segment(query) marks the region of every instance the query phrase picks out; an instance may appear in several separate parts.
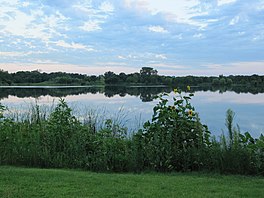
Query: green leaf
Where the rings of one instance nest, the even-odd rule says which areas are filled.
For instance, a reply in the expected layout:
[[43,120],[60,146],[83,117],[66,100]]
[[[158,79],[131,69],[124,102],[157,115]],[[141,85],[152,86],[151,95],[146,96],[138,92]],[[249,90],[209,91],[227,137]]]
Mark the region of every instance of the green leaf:
[[186,100],[190,100],[192,98],[187,96],[186,96],[182,97]]

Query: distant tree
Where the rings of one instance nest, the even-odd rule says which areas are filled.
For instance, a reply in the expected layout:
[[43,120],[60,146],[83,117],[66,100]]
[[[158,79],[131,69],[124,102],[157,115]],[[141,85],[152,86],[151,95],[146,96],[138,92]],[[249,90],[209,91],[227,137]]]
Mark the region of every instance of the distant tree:
[[105,82],[107,84],[116,84],[120,82],[120,80],[119,76],[114,73],[114,72],[109,71],[104,74]]
[[126,79],[127,83],[139,83],[140,78],[140,74],[138,73],[134,73],[132,74],[128,74],[127,77],[127,81]]
[[226,82],[225,78],[220,78],[219,82],[221,86],[222,85],[225,85],[226,83]]
[[127,78],[127,75],[125,73],[121,72],[119,75],[119,77],[122,83],[123,81],[123,83],[126,82]]
[[226,84],[228,85],[232,85],[233,82],[232,79],[228,78],[226,80]]
[[152,75],[157,75],[158,73],[158,71],[153,69],[152,67],[142,67],[141,71],[140,69],[140,74],[143,75],[151,76]]
[[94,75],[90,76],[91,83],[92,82],[98,81],[96,80],[98,79],[97,76]]
[[216,86],[220,84],[219,80],[220,79],[217,78],[213,79],[212,84],[212,85]]
[[9,85],[12,83],[12,78],[10,74],[6,71],[0,69],[0,84]]
[[67,76],[62,76],[64,77],[58,77],[54,79],[55,82],[61,84],[70,84],[74,81],[71,77]]

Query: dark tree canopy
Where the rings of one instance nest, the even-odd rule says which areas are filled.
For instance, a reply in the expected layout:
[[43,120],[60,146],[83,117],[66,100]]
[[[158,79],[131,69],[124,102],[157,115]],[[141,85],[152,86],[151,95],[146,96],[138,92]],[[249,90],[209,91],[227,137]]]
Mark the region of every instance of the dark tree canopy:
[[142,67],[141,71],[140,69],[140,74],[143,75],[149,75],[147,76],[156,75],[158,74],[158,71],[153,69],[152,67]]

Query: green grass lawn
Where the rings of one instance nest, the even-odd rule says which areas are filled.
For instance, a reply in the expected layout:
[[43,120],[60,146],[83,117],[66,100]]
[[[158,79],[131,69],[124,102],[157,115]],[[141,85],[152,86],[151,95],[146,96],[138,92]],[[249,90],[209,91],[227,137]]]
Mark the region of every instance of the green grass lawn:
[[167,174],[114,174],[96,173],[80,171],[68,170],[42,169],[4,167],[0,167],[0,197],[57,197],[144,197],[264,197],[264,178],[236,176],[228,176],[192,173],[185,174],[181,173]]

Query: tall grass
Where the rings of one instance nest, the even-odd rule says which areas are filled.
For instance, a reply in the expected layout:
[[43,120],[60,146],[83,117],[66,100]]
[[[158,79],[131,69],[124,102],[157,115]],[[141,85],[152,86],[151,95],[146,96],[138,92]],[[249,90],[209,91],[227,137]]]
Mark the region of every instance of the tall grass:
[[226,115],[226,124],[228,132],[228,136],[221,135],[219,143],[214,138],[211,150],[211,155],[213,164],[211,165],[220,172],[228,173],[251,174],[260,174],[264,175],[264,138],[262,134],[258,139],[254,139],[249,132],[242,134],[238,125],[235,127],[233,123],[234,118],[235,114],[231,109],[228,109]]
[[[202,124],[190,101],[193,94],[182,95],[180,91],[176,90],[171,105],[168,96],[159,96],[160,101],[154,109],[152,120],[145,123],[144,128],[136,132],[131,136],[127,136],[127,129],[123,124],[124,114],[119,114],[118,119],[102,119],[91,111],[80,119],[73,114],[72,110],[62,98],[49,112],[37,104],[32,105],[28,113],[21,119],[16,119],[19,115],[11,117],[4,116],[5,107],[0,104],[0,165],[20,165],[34,167],[61,168],[78,168],[95,171],[126,172],[139,172],[148,170],[157,171],[214,171],[223,173],[246,174],[264,175],[264,139],[262,135],[257,139],[252,138],[249,132],[242,134],[238,126],[234,128],[234,111],[227,110],[226,123],[228,135],[222,135],[218,141],[216,137],[211,137],[207,127]],[[101,123],[100,128],[96,123]]]

